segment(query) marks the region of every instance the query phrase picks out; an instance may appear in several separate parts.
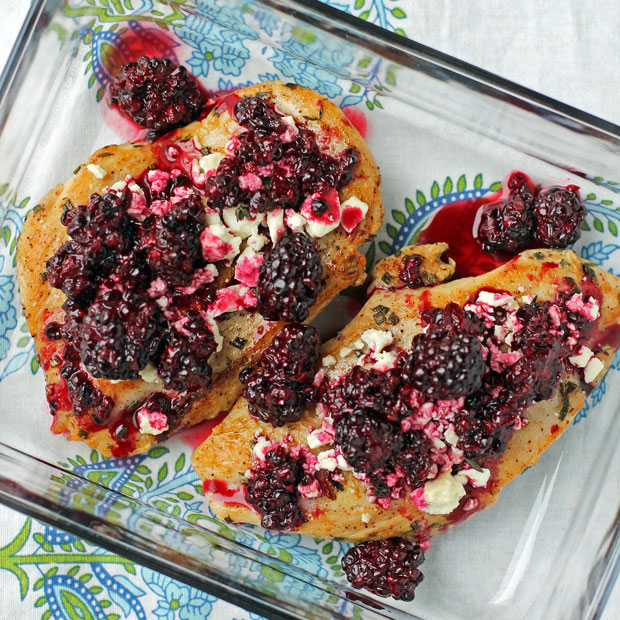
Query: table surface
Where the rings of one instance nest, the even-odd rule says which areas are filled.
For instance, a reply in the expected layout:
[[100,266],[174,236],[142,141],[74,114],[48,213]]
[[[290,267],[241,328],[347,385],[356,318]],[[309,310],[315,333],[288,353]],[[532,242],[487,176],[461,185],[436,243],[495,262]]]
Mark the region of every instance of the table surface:
[[[411,38],[607,120],[620,124],[620,74],[618,67],[620,48],[617,26],[620,20],[620,4],[615,0],[603,0],[586,4],[572,0],[557,0],[547,4],[532,0],[509,3],[504,0],[469,0],[466,4],[455,0],[368,0],[373,7],[401,8],[399,19],[382,23],[382,11],[371,11],[373,21],[390,28],[400,27]],[[219,619],[258,620],[259,616],[252,614],[163,576],[128,564],[126,584],[132,596],[141,599],[147,617],[190,620],[209,617]],[[52,557],[45,563],[37,563],[38,575],[32,576],[40,596],[22,598],[19,581],[7,570],[0,571],[1,618],[40,619],[65,617],[55,603],[54,593],[45,587],[45,579],[57,571]],[[15,543],[17,534],[29,528],[30,539],[47,544],[85,546],[93,559],[98,557],[96,548],[0,506],[0,547]],[[4,65],[29,5],[26,1],[0,0],[0,68]],[[130,594],[123,599],[110,593],[109,605],[105,610],[108,620],[134,617],[135,610],[127,607]],[[620,584],[616,584],[603,616],[603,620],[620,620]],[[330,4],[348,7],[354,14],[362,13],[366,2],[326,0]],[[0,548],[0,569],[9,551]],[[62,558],[63,563],[74,561],[67,555]]]

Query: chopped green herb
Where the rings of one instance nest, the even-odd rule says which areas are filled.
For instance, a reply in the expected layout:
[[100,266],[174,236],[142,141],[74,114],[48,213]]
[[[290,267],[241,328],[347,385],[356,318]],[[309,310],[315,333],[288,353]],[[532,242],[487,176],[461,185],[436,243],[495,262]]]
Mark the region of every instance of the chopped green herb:
[[79,165],[73,170],[73,174],[77,174],[80,170],[82,166],[80,165]]
[[85,429],[80,429],[78,432],[79,436],[83,439],[87,439],[89,435],[88,431],[84,430]]
[[318,104],[317,104],[319,111],[318,115],[316,117],[312,117],[304,115],[304,118],[311,121],[317,121],[322,119],[324,109],[323,100],[319,100]]
[[231,341],[231,346],[235,347],[236,348],[241,349],[246,345],[247,341],[247,340],[244,339],[239,337],[236,337],[235,339]]
[[570,267],[570,263],[565,259],[563,257],[560,262],[560,266],[563,268],[567,268]]
[[263,179],[263,185],[266,190],[270,190],[272,188],[273,184],[273,177],[268,177]]
[[227,523],[232,524],[233,522],[232,518],[227,515],[224,517],[224,521]]
[[103,158],[108,157],[113,155],[113,153],[111,152],[106,152],[99,154],[98,157]]
[[377,325],[379,325],[383,324],[386,320],[386,318],[384,314],[378,312],[373,315],[374,320]]
[[200,150],[202,154],[206,156],[207,155],[211,154],[211,149],[208,147],[202,147]]
[[294,89],[298,87],[298,86],[296,83],[288,82],[284,84],[284,86],[290,89]]
[[385,284],[389,284],[391,282],[392,278],[391,274],[387,272],[382,276],[382,280]]
[[568,396],[564,396],[562,408],[558,416],[561,421],[563,421],[566,417],[568,413],[570,405],[570,400]]
[[48,272],[45,271],[41,272],[40,277],[42,283],[46,281],[47,279],[47,273]]
[[157,168],[157,164],[156,163],[152,163],[146,168],[149,170],[155,170]]
[[344,486],[338,481],[334,480],[332,480],[332,484],[338,491],[342,491],[344,490]]
[[42,209],[43,207],[43,205],[42,204],[38,204],[33,207],[33,212],[36,213]]
[[363,354],[363,350],[357,349],[356,350],[355,348],[354,353],[358,358],[362,356]]
[[464,461],[473,469],[479,472],[483,472],[483,469],[475,460],[467,458],[464,458]]
[[534,257],[540,260],[544,259],[545,258],[545,254],[543,252],[539,252],[539,251],[534,253]]
[[374,306],[373,310],[378,313],[384,314],[388,312],[389,310],[389,308],[385,306],[381,305],[379,305],[375,307]]
[[389,321],[392,325],[396,325],[399,321],[400,320],[398,316],[392,313],[388,319]]
[[582,265],[582,269],[585,275],[595,281],[597,280],[596,274],[593,268],[588,264],[585,263]]
[[571,277],[565,277],[564,280],[569,286],[576,287],[576,283],[574,279]]
[[415,521],[415,520],[411,522],[410,527],[411,531],[415,532],[419,529],[419,525],[417,521]]
[[73,206],[71,201],[67,199],[63,205],[62,208],[63,213],[64,213],[73,209]]
[[238,220],[242,220],[250,217],[249,209],[247,205],[242,204],[237,207],[236,216]]
[[192,137],[191,135],[187,135],[189,136],[184,136],[180,138],[175,139],[174,142],[176,143],[185,142],[193,138]]
[[49,366],[53,368],[58,366],[59,365],[61,361],[58,355],[54,355],[51,359],[49,363]]

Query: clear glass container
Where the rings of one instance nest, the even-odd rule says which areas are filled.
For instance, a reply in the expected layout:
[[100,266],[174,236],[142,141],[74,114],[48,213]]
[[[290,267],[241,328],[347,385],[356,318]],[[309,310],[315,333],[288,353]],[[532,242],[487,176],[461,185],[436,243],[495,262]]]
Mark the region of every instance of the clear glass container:
[[[498,504],[435,540],[424,567],[425,578],[412,604],[361,596],[354,599],[338,564],[347,544],[220,523],[202,505],[199,481],[190,466],[194,434],[177,437],[139,457],[104,460],[85,446],[51,435],[43,380],[21,311],[14,272],[15,243],[27,212],[53,185],[64,180],[96,148],[133,137],[108,109],[106,88],[111,72],[138,50],[170,56],[186,65],[210,90],[220,91],[275,77],[320,90],[341,105],[364,132],[382,171],[386,214],[383,230],[365,250],[371,263],[409,243],[435,210],[450,202],[491,192],[512,169],[521,169],[540,182],[578,184],[590,210],[577,253],[620,274],[619,208],[620,128],[316,2],[297,0],[209,0],[161,3],[97,0],[35,1],[0,81],[0,213],[0,402],[2,406],[0,457],[0,501],[10,506],[225,599],[273,618],[467,618],[540,619],[593,618],[601,612],[618,570],[620,557],[620,433],[618,360],[571,427],[532,467],[504,490]],[[323,318],[336,324],[337,311]]]

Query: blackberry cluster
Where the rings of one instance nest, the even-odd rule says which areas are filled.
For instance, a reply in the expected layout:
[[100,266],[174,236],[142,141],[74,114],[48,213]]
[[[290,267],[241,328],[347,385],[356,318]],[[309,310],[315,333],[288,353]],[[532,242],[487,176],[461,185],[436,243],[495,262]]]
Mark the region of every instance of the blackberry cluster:
[[[289,127],[270,102],[258,96],[243,99],[236,104],[234,112],[239,124],[246,129],[237,136],[239,142],[232,155],[221,162],[216,173],[207,179],[206,189],[209,207],[220,209],[245,204],[252,213],[262,212],[277,208],[298,210],[304,197],[316,192],[324,194],[332,188],[340,191],[351,179],[359,156],[355,149],[347,148],[337,158],[321,153],[313,132],[300,126],[294,139],[284,142],[284,135]],[[248,173],[260,175],[262,182],[262,188],[255,190],[240,189],[239,177]]]
[[157,351],[164,323],[157,305],[134,289],[126,289],[122,291],[101,289],[86,311],[82,321],[79,336],[79,353],[85,368],[94,377],[118,380],[138,378],[140,372]]
[[406,257],[399,272],[399,278],[410,288],[417,288],[425,285],[420,272],[420,267],[422,263],[422,256],[415,254],[413,254]]
[[209,358],[217,346],[212,333],[199,312],[191,310],[187,313],[185,321],[180,329],[173,325],[164,338],[163,350],[157,363],[159,374],[164,383],[165,387],[181,391],[191,389],[208,388],[211,383],[212,370],[208,363]]
[[485,328],[481,319],[471,311],[465,310],[455,302],[451,302],[443,308],[431,308],[427,309],[422,312],[422,318],[425,324],[433,328],[440,328],[448,331],[453,334],[462,333],[474,336],[482,336],[485,332]]
[[434,465],[431,454],[433,446],[428,438],[421,431],[411,431],[403,435],[403,448],[394,455],[393,460],[394,464],[401,468],[405,475],[407,483],[414,489],[436,474],[436,465]]
[[424,554],[422,549],[412,541],[402,538],[391,538],[386,540],[364,542],[349,549],[343,558],[341,564],[349,582],[356,588],[363,588],[377,595],[385,597],[390,596],[399,600],[410,601],[414,599],[415,589],[424,578],[418,567],[424,562]]
[[131,200],[131,194],[126,191],[118,195],[110,193],[103,196],[96,194],[91,195],[88,204],[75,207],[67,205],[61,217],[61,221],[67,228],[67,232],[73,240],[67,242],[47,261],[46,270],[48,280],[51,286],[61,289],[69,299],[85,304],[92,299],[101,280],[111,272],[119,255],[126,254],[132,247],[136,228],[126,212]]
[[204,97],[197,83],[183,66],[178,66],[168,59],[142,57],[135,62],[131,62],[122,66],[110,87],[111,101],[134,120],[138,125],[148,128],[156,135],[164,133],[175,127],[184,125],[198,118],[205,102]]
[[200,197],[196,195],[191,195],[174,206],[171,210],[160,217],[149,218],[140,232],[139,239],[139,249],[146,253],[146,261],[154,278],[161,278],[173,287],[187,285],[195,270],[205,266],[200,240],[200,236],[206,225],[203,206]]
[[306,521],[299,503],[300,498],[297,487],[303,476],[303,471],[300,461],[291,456],[285,447],[281,445],[266,452],[264,460],[251,470],[253,475],[247,482],[247,498],[249,502],[261,515],[261,526],[267,529],[285,530],[298,528]]
[[244,396],[248,402],[249,412],[264,422],[279,426],[298,420],[306,407],[315,400],[315,389],[313,385],[315,370],[320,354],[320,338],[317,328],[299,324],[287,324],[261,356],[259,367],[253,370],[247,369],[240,374],[240,379],[244,386]]
[[317,299],[322,287],[322,267],[319,254],[310,240],[302,233],[295,233],[283,237],[261,263],[257,290],[258,310],[267,320],[282,320],[290,322],[302,322],[309,316],[309,309]]
[[567,247],[579,238],[582,224],[586,214],[586,209],[579,196],[578,188],[571,185],[564,187],[550,187],[540,191],[533,187],[523,173],[513,173],[508,182],[508,196],[506,200],[492,205],[483,212],[478,232],[478,239],[485,251],[494,252],[501,251],[514,253],[532,244],[540,244],[547,247]]
[[485,369],[480,342],[474,336],[464,333],[453,333],[449,330],[435,327],[414,337],[410,357],[410,380],[413,387],[429,398],[440,400],[455,399],[475,391],[480,388]]

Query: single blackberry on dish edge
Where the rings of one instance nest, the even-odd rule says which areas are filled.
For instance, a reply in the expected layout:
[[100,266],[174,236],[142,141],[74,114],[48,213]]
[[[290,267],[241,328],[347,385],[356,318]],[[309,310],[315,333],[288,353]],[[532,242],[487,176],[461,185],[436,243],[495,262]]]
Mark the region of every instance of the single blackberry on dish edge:
[[377,417],[359,412],[342,416],[335,422],[335,443],[339,446],[346,461],[356,470],[370,475],[388,462],[403,446],[403,437],[395,425]]
[[534,232],[534,239],[545,246],[563,248],[575,242],[580,237],[582,224],[586,215],[586,209],[580,198],[578,188],[570,185],[566,187],[552,187],[542,190],[536,198],[533,207],[533,213],[535,221]]
[[212,370],[208,362],[209,358],[217,346],[212,333],[199,312],[195,310],[189,310],[185,317],[175,322],[163,341],[163,349],[156,363],[159,375],[162,379],[166,388],[182,391],[190,389],[208,388],[211,384]]
[[320,338],[317,330],[313,327],[297,324],[291,324],[286,326],[263,353],[258,367],[253,370],[247,369],[240,374],[240,380],[245,385],[244,396],[247,400],[250,413],[265,422],[278,426],[298,420],[306,406],[314,400],[316,391],[313,382],[315,367],[319,357]]
[[417,288],[425,285],[421,275],[420,268],[422,261],[422,256],[415,254],[413,254],[406,257],[399,272],[399,278],[410,288]]
[[349,549],[343,558],[341,564],[349,582],[356,588],[363,588],[375,594],[385,597],[391,596],[396,599],[410,601],[414,599],[415,589],[424,578],[418,567],[424,562],[424,551],[415,543],[403,538],[390,538],[385,540],[364,542]]
[[79,349],[80,356],[87,371],[93,376],[112,380],[137,379],[139,371],[145,367],[157,348],[162,327],[162,321],[159,309],[155,303],[142,297],[138,292],[132,289],[127,289],[122,292],[115,290],[106,290],[102,288],[86,311],[74,337],[74,343]]
[[485,369],[480,342],[475,337],[464,333],[456,333],[440,328],[436,328],[414,336],[410,358],[410,380],[413,387],[428,397],[439,400],[455,399],[475,391],[481,386]]
[[306,521],[299,503],[300,498],[297,487],[303,476],[303,470],[299,461],[289,454],[287,449],[280,445],[266,452],[264,459],[251,469],[251,476],[247,484],[247,496],[249,503],[261,514],[261,525],[267,529],[285,530],[297,528]]
[[292,322],[303,322],[309,316],[309,309],[317,299],[322,286],[321,278],[322,268],[319,254],[310,240],[303,233],[295,233],[283,237],[261,263],[257,290],[258,310],[267,320],[282,320]]
[[164,133],[172,128],[187,124],[198,117],[204,104],[204,97],[196,82],[184,67],[176,65],[168,59],[142,56],[135,62],[131,62],[121,67],[116,77],[112,82],[110,91],[112,103],[117,105],[139,125],[150,129],[159,134]]
[[507,252],[515,252],[528,245],[532,239],[532,230],[534,223],[532,212],[532,205],[520,195],[509,196],[506,202],[492,205],[483,212],[477,234],[484,250],[490,252],[502,251]]

